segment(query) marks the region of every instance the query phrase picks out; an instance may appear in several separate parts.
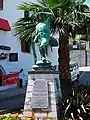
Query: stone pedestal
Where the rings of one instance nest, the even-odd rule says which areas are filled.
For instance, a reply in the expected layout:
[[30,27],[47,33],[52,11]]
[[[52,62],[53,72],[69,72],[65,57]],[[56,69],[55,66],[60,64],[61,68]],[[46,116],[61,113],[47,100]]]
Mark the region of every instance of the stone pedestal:
[[[57,105],[56,107],[57,99],[56,101],[58,93],[58,91],[60,95],[60,89],[59,91],[60,86],[59,83],[56,82],[56,78],[58,81],[58,72],[55,72],[51,70],[49,71],[32,71],[28,72],[28,82],[26,96],[25,100],[24,109],[23,116],[27,116],[27,115],[32,113],[33,111],[36,120],[38,119],[36,118],[42,119],[47,116],[51,116],[57,120]],[[58,87],[57,85],[58,83]]]

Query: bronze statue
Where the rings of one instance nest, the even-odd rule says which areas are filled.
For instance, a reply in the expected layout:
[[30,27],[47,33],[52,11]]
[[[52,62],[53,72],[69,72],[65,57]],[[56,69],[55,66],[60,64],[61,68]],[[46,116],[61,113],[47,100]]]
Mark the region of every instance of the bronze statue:
[[45,52],[45,48],[48,44],[50,39],[50,18],[48,18],[44,21],[40,22],[36,25],[36,38],[35,36],[34,42],[38,41],[39,43],[39,50],[41,55],[41,59],[43,56],[45,59],[45,54],[44,50]]
[[46,46],[49,44],[51,31],[50,25],[51,19],[50,15],[49,17],[46,18],[48,19],[45,19],[43,14],[42,12],[39,16],[39,18],[40,22],[36,25],[36,36],[34,40],[34,43],[37,42],[39,43],[39,49],[41,57],[41,60],[36,62],[36,65],[39,65],[39,67],[43,67],[41,66],[45,67],[43,66],[51,67],[51,62],[47,60],[46,60],[45,56],[45,52]]

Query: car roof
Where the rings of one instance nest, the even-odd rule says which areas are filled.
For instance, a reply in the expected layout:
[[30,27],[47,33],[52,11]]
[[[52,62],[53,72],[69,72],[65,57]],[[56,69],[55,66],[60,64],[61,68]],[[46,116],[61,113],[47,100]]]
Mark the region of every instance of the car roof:
[[69,65],[70,64],[76,64],[78,63],[74,61],[70,61]]

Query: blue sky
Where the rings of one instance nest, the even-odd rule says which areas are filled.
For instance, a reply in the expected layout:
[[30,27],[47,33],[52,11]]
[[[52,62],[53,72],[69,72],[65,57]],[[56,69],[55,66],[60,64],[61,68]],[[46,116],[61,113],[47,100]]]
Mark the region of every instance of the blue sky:
[[86,0],[85,3],[86,4],[90,7],[90,0]]

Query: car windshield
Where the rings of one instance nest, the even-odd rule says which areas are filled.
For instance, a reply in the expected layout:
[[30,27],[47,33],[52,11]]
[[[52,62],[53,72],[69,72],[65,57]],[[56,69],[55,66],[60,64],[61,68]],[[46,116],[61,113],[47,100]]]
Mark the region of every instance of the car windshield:
[[73,69],[77,69],[79,67],[77,63],[75,62],[70,62],[69,67],[70,67],[70,71],[73,71]]

